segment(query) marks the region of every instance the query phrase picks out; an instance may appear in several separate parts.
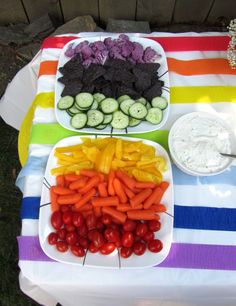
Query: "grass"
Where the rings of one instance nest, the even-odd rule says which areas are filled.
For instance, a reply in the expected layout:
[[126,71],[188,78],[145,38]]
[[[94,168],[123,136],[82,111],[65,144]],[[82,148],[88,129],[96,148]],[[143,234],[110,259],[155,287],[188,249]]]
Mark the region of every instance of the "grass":
[[25,306],[38,305],[20,291],[18,279],[19,272],[18,263],[18,250],[16,238],[20,233],[21,227],[20,210],[22,195],[20,191],[15,186],[15,180],[21,168],[18,158],[17,147],[17,143],[18,131],[5,124],[3,120],[0,117],[0,138],[1,142],[0,151],[0,274],[1,272],[0,280],[0,306]]

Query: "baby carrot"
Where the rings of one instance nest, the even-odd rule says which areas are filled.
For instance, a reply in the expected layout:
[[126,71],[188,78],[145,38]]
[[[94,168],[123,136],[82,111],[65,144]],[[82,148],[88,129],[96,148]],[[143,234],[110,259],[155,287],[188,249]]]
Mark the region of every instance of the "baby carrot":
[[144,204],[144,208],[147,209],[153,204],[155,203],[159,203],[162,196],[164,192],[163,191],[160,187],[156,187],[150,196],[145,200]]
[[94,187],[96,187],[100,181],[99,177],[97,176],[92,176],[94,177],[90,178],[84,187],[80,189],[80,193],[84,194],[86,193]]
[[121,203],[126,203],[128,200],[126,194],[123,189],[119,179],[115,178],[114,178],[113,182],[113,186],[116,194],[119,198]]
[[80,174],[87,177],[91,177],[90,178],[94,176],[98,175],[98,172],[93,170],[86,169],[82,169],[81,171],[80,169]]
[[135,186],[136,182],[133,178],[130,177],[125,173],[120,170],[117,170],[116,172],[116,176],[129,188],[132,190]]
[[98,198],[98,197],[92,200],[92,204],[94,207],[103,206],[117,206],[119,204],[119,200],[117,196],[112,196],[114,197]]
[[[120,204],[122,205],[118,205],[116,208],[117,210],[122,212],[126,212],[130,210],[134,210],[134,209],[131,205],[127,204]],[[142,203],[141,205],[140,203],[139,206],[138,204],[136,208],[135,206],[135,209],[142,209],[143,207]]]
[[166,212],[167,209],[166,209],[165,205],[161,204],[155,204],[157,205],[152,205],[150,208],[150,209],[155,211],[156,212],[161,213],[162,212]]
[[58,186],[54,186],[52,187],[54,192],[55,193],[59,195],[65,195],[74,194],[74,191],[64,187]]
[[131,205],[133,208],[140,204],[144,201],[151,195],[152,191],[152,189],[146,189],[142,191],[135,195],[130,201]]
[[57,198],[58,196],[54,191],[52,187],[50,188],[50,192],[51,208],[52,212],[59,210],[59,206],[57,202]]
[[129,199],[131,199],[135,196],[134,192],[127,187],[123,184],[123,187],[126,194]]
[[113,181],[115,177],[115,173],[112,169],[109,173],[108,178],[108,194],[112,196],[116,195],[115,194],[114,188],[113,185]]
[[94,213],[97,218],[101,216],[102,215],[101,208],[102,207],[94,207]]
[[75,193],[77,194],[69,195],[59,196],[58,199],[58,204],[73,204],[77,203],[80,199],[81,198],[81,194],[79,193]]
[[58,175],[56,178],[56,182],[57,186],[65,187],[65,180],[64,175]]
[[91,200],[91,199],[96,193],[95,187],[94,189],[93,187],[92,189],[87,192],[87,193],[83,195],[81,199],[75,204],[75,206],[77,209],[81,207]]
[[104,183],[99,183],[98,186],[98,190],[100,197],[107,197],[108,195],[106,187]]
[[159,220],[160,217],[158,215],[157,216],[153,210],[129,210],[128,212],[127,210],[128,219],[135,220]]
[[146,189],[150,188],[152,189],[156,187],[156,184],[151,182],[136,182],[135,187],[137,188]]
[[94,212],[91,210],[87,211],[81,211],[82,214],[85,219]]
[[89,211],[93,209],[92,205],[89,203],[88,203],[84,205],[78,209],[76,210],[78,211],[82,211],[80,212],[85,211]]
[[74,174],[67,174],[65,175],[64,176],[66,181],[71,182],[77,181],[77,180],[81,178],[81,176]]
[[159,186],[164,192],[166,191],[169,186],[169,182],[164,181],[160,183]]
[[83,188],[86,184],[88,180],[88,178],[82,177],[81,176],[78,180],[74,181],[71,183],[70,183],[69,187],[71,190],[75,190],[81,188]]
[[105,213],[113,217],[113,218],[118,220],[119,222],[124,223],[126,221],[127,215],[124,213],[116,210],[116,209],[109,207],[103,207],[102,209],[103,213]]

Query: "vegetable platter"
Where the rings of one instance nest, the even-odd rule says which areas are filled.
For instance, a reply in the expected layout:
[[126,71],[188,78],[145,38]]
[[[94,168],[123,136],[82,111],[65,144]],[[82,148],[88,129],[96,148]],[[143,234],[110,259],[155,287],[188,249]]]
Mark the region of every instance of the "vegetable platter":
[[44,178],[40,205],[39,232],[40,244],[45,253],[54,260],[66,263],[92,267],[115,268],[135,268],[150,267],[160,263],[165,259],[169,252],[172,240],[173,224],[173,181],[170,161],[167,153],[163,147],[151,141],[124,137],[114,137],[74,136],[59,141],[54,147],[49,157]]
[[142,38],[121,34],[120,36],[87,38],[76,39],[66,44],[61,52],[58,65],[55,88],[55,114],[58,122],[65,128],[74,131],[82,131],[87,133],[112,134],[125,134],[149,132],[161,128],[167,121],[169,114],[170,103],[168,67],[165,53],[160,44],[150,39]]

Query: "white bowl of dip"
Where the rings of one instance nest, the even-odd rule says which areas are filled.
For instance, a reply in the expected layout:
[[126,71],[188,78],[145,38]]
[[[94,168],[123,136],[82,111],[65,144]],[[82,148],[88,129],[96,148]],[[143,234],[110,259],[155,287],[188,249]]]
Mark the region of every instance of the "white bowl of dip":
[[231,154],[236,153],[236,144],[235,137],[232,130],[230,128],[223,120],[216,116],[205,112],[192,112],[181,117],[172,125],[169,135],[168,142],[171,156],[175,164],[185,173],[196,176],[211,176],[224,172],[232,163],[232,158],[222,156],[220,153],[224,153]]

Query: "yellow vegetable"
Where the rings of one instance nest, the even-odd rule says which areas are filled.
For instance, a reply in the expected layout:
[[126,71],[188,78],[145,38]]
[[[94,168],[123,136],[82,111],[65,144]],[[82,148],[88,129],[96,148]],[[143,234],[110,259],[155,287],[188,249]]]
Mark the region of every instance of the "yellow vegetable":
[[162,181],[162,175],[160,176],[155,175],[149,172],[142,170],[134,169],[132,172],[133,176],[137,179],[135,180],[149,182],[154,182],[158,184]]
[[118,138],[120,139],[117,139],[116,144],[116,148],[115,155],[117,159],[122,159],[122,152],[123,154],[122,145],[122,139]]
[[100,157],[99,155],[96,164],[96,170],[97,170],[103,173],[107,174],[110,172],[111,166],[112,161],[115,153],[115,144],[112,140],[112,142],[108,143],[104,149],[100,152]]

